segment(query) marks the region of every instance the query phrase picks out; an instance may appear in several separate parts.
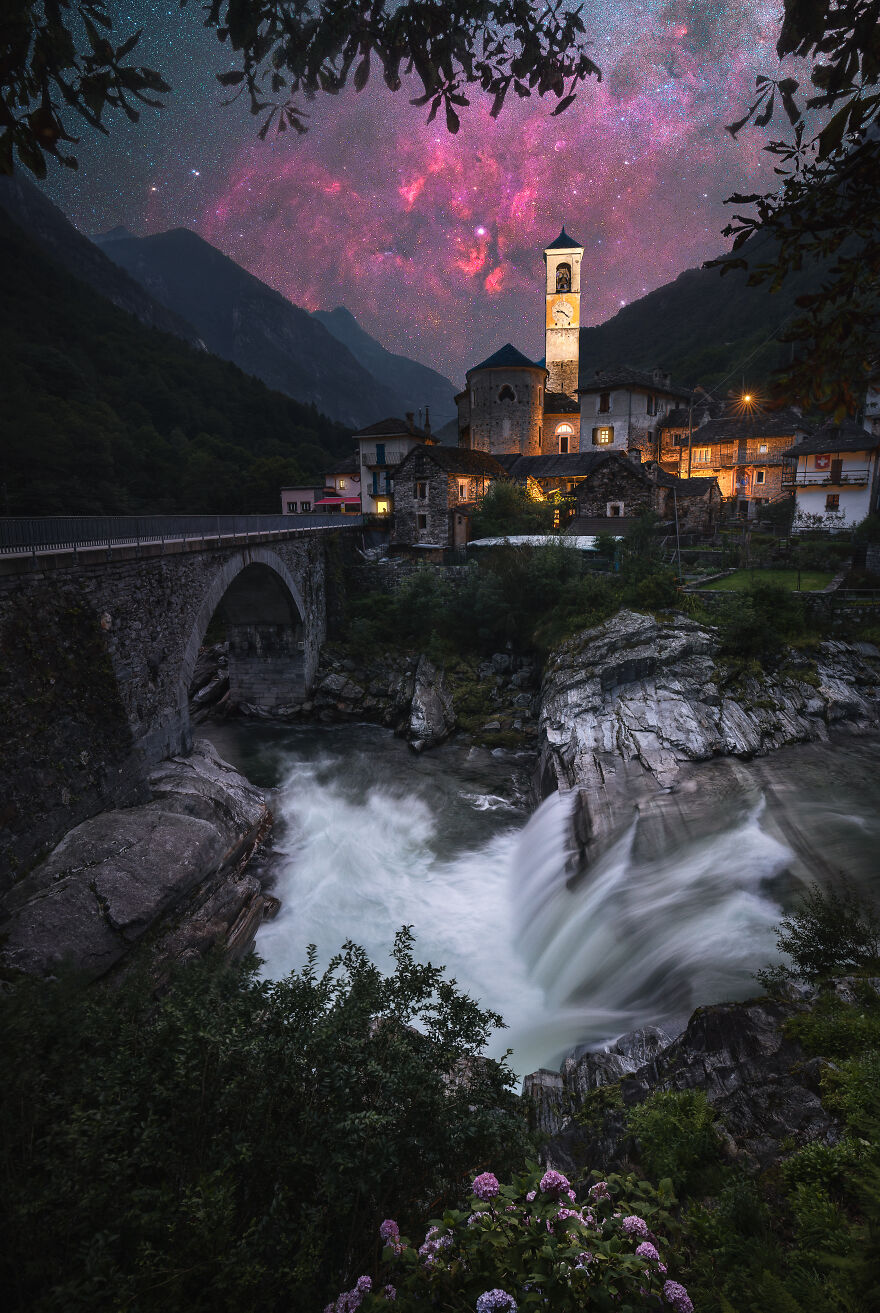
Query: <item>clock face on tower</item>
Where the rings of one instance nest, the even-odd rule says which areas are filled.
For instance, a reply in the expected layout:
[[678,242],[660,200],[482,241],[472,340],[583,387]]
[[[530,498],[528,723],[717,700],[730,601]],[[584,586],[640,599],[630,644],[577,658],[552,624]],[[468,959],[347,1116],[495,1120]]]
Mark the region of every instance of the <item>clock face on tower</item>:
[[578,325],[578,308],[576,298],[570,295],[563,294],[554,296],[548,298],[547,311],[547,327],[566,328]]

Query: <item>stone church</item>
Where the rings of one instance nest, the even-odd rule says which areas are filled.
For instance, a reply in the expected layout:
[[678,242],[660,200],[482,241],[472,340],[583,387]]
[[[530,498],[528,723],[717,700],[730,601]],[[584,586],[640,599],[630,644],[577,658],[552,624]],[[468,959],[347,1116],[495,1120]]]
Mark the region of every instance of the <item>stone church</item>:
[[562,229],[557,239],[544,249],[545,277],[545,362],[533,362],[509,343],[467,372],[465,389],[457,396],[459,445],[495,456],[565,455],[591,451],[650,452],[655,448],[660,425],[666,413],[690,400],[690,392],[673,386],[669,377],[657,368],[649,373],[626,368],[603,372],[585,370],[580,359],[581,299],[581,264],[585,249]]

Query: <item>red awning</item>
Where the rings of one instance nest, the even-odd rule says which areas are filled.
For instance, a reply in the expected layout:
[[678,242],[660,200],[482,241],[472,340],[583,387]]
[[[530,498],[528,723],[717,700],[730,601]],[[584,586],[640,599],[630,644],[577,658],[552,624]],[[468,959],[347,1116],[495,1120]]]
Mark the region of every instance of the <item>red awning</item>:
[[360,504],[360,497],[325,497],[314,502],[315,506]]

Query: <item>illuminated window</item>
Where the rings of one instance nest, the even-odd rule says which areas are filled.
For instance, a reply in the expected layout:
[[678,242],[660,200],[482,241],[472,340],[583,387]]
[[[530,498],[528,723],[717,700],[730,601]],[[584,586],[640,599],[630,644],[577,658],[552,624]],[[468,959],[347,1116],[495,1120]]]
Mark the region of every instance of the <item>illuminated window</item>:
[[709,464],[711,460],[711,448],[707,447],[699,447],[693,449],[693,459],[696,463],[705,464]]
[[825,507],[826,511],[838,511],[840,498],[839,494],[827,494],[826,496]]
[[459,482],[458,487],[458,495],[460,500],[465,500],[467,496],[467,484],[464,482]]
[[759,454],[766,454],[768,450],[768,443],[761,443],[758,448]]
[[514,402],[516,399],[514,391],[511,386],[505,384],[500,390],[498,396],[499,402]]
[[379,500],[377,503],[377,514],[387,514],[389,511],[389,503],[385,500]]
[[593,436],[592,434],[593,445],[610,445],[613,441],[614,431],[612,427],[598,427],[593,429]]
[[339,490],[344,490],[346,486],[346,482],[344,478],[338,478],[338,485]]
[[599,398],[598,413],[610,413],[611,407],[610,392],[601,392]]

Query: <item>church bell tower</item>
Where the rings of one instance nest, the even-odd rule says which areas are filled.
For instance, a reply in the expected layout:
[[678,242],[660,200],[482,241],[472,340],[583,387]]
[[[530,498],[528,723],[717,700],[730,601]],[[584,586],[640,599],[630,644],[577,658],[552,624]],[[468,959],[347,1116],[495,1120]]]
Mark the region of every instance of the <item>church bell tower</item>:
[[573,399],[577,399],[579,359],[580,305],[580,283],[581,265],[584,249],[569,236],[563,227],[559,237],[544,250],[546,273],[545,363],[548,372],[547,391],[565,394]]

